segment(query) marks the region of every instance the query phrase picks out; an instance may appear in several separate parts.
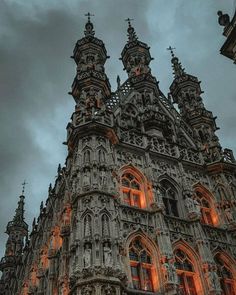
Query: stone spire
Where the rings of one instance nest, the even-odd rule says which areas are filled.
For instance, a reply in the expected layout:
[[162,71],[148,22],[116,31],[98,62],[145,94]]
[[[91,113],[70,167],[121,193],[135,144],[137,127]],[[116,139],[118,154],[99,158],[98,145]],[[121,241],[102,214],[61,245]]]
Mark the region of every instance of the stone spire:
[[24,188],[26,183],[24,182],[23,186],[22,195],[20,195],[18,205],[15,211],[15,214],[12,220],[7,225],[6,232],[8,235],[8,239],[6,245],[5,256],[1,260],[0,265],[0,269],[2,272],[2,276],[0,282],[0,294],[12,294],[10,290],[13,290],[16,283],[15,279],[16,277],[16,268],[21,262],[22,255],[25,241],[28,235],[28,226],[24,219]]
[[132,27],[131,22],[134,19],[127,18],[126,20],[128,23],[128,27],[127,31],[128,41],[129,42],[137,41],[138,39],[137,35],[136,34],[135,29]]
[[175,78],[177,78],[183,76],[185,74],[185,70],[182,66],[181,62],[179,61],[178,57],[176,57],[173,51],[176,48],[172,48],[170,45],[167,49],[168,50],[170,50],[172,58],[171,61],[173,70],[173,74]]
[[95,35],[95,31],[92,29],[94,28],[92,22],[90,21],[90,17],[95,15],[91,14],[89,12],[86,14],[84,15],[88,17],[88,20],[86,24],[85,25],[85,29],[84,33],[86,37],[89,36],[93,36]]
[[128,25],[127,32],[128,40],[123,49],[121,53],[121,59],[129,78],[129,82],[134,88],[140,92],[144,92],[144,91],[157,94],[155,95],[160,97],[160,91],[158,86],[158,82],[154,76],[151,73],[150,63],[152,59],[150,52],[150,47],[145,43],[139,40],[137,36],[134,28],[131,22],[134,19],[127,18]]
[[[170,87],[170,92],[173,98],[173,102],[177,104],[182,117],[194,130],[196,137],[199,141],[201,147],[208,150],[209,154],[214,153],[214,160],[220,159],[220,151],[221,149],[218,138],[215,134],[215,132],[218,128],[215,122],[216,117],[214,117],[212,113],[205,108],[201,95],[204,92],[201,90],[200,83],[201,83],[198,78],[185,72],[185,71],[178,59],[174,54],[173,49],[171,46],[167,49],[171,51],[171,61],[174,72],[174,79]],[[209,152],[210,148],[213,152]],[[211,161],[213,159],[207,159]]]

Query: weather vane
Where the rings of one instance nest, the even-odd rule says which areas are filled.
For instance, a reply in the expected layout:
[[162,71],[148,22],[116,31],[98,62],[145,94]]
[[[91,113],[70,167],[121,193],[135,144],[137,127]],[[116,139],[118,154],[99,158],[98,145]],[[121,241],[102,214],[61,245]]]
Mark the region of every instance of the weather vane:
[[86,14],[84,15],[88,17],[88,22],[90,22],[90,17],[93,16],[94,16],[94,14],[90,14],[90,12],[89,12]]
[[173,50],[177,48],[175,48],[170,46],[166,49],[169,50],[171,53],[172,57],[174,57],[174,53]]
[[128,18],[124,20],[127,21],[129,26],[131,26],[131,21],[135,20],[133,19]]
[[22,196],[24,194],[25,190],[26,183],[27,184],[29,184],[25,182],[27,181],[25,179],[24,182],[22,184]]

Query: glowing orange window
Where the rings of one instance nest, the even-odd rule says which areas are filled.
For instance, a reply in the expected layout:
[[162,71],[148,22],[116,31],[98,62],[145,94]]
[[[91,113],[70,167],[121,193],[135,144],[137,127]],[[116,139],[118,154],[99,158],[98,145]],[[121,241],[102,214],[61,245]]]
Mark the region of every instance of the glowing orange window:
[[140,240],[141,239],[135,239],[131,244],[129,250],[129,255],[131,272],[132,282],[133,288],[137,290],[152,291],[153,291],[153,283],[152,279],[153,273],[153,266],[151,256],[147,249],[143,246]]
[[220,281],[222,291],[222,295],[236,295],[235,288],[235,281],[233,277],[233,275],[230,269],[227,265],[223,264],[225,263],[217,257],[215,260],[217,264],[218,271],[218,274]]
[[195,273],[193,265],[190,259],[187,255],[186,253],[179,249],[175,252],[175,258],[176,262],[175,265],[177,273],[179,284],[180,294],[183,295],[197,295],[194,278]]
[[122,185],[123,201],[127,204],[131,206],[142,208],[145,207],[146,203],[144,199],[144,194],[141,188],[141,186],[139,182],[135,176],[129,173],[127,173],[122,176]]
[[197,191],[196,194],[196,199],[198,202],[200,206],[201,210],[201,222],[205,224],[214,225],[212,217],[212,209],[210,205],[210,203],[207,199],[202,193]]

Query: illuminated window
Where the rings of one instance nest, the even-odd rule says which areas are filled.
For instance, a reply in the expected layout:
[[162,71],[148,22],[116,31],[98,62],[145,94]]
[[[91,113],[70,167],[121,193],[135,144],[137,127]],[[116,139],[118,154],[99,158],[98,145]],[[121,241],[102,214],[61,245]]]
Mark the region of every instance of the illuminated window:
[[201,222],[205,224],[214,225],[212,217],[212,209],[209,201],[208,200],[201,192],[197,191],[196,193],[196,197],[195,198],[198,202],[201,208]]
[[142,243],[139,238],[137,238],[130,244],[129,253],[130,264],[132,281],[133,288],[137,290],[152,291],[153,291],[153,284],[152,277],[153,267],[151,255],[147,249],[142,245]]
[[141,186],[137,179],[134,175],[129,173],[125,173],[122,177],[122,185],[123,201],[127,204],[131,206],[143,208],[146,204],[145,205],[144,195],[143,190],[142,192]]
[[162,182],[161,180],[161,184],[163,195],[163,202],[165,207],[165,211],[167,215],[175,216],[178,217],[179,215],[177,205],[177,192],[174,187],[169,181],[163,180]]
[[236,295],[235,289],[234,284],[235,286],[235,281],[233,277],[233,275],[229,267],[218,257],[216,257],[215,259],[216,265],[217,263],[218,270],[217,272],[219,277],[222,291],[222,295]]
[[193,265],[190,258],[189,257],[186,253],[179,249],[175,251],[175,261],[176,259],[175,265],[178,278],[180,294],[183,295],[197,295],[194,278],[195,272]]

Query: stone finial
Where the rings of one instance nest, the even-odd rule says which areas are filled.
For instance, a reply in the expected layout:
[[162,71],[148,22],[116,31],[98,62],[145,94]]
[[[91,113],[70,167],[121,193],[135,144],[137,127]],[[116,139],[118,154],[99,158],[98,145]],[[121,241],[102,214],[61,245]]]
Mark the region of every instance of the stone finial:
[[86,37],[89,36],[94,36],[95,34],[94,27],[91,21],[90,22],[90,17],[95,15],[91,14],[89,12],[86,14],[84,15],[88,17],[88,20],[86,24],[85,25],[85,29],[84,33]]
[[177,78],[183,76],[185,74],[185,70],[182,66],[181,62],[179,62],[179,60],[175,55],[173,51],[176,48],[174,48],[170,46],[166,49],[170,51],[172,57],[171,61],[173,70],[174,77]]
[[224,27],[228,25],[230,22],[230,18],[228,14],[223,14],[222,11],[218,11],[217,13],[219,17],[218,16],[218,21],[219,25],[224,26]]
[[128,30],[127,28],[128,35],[127,33],[128,38],[128,42],[132,42],[138,40],[138,38],[136,34],[135,29],[132,27],[131,22],[134,19],[126,18],[128,19],[124,20],[128,22]]

